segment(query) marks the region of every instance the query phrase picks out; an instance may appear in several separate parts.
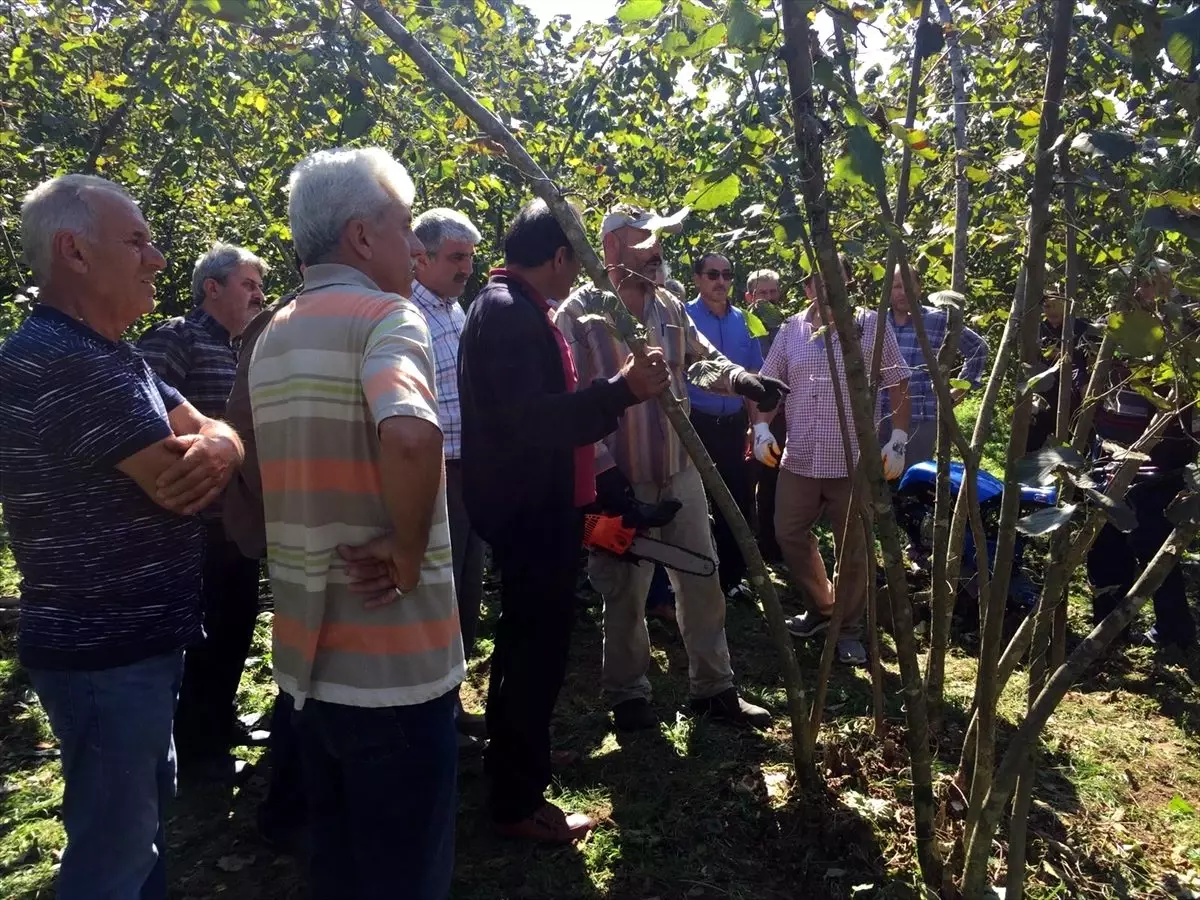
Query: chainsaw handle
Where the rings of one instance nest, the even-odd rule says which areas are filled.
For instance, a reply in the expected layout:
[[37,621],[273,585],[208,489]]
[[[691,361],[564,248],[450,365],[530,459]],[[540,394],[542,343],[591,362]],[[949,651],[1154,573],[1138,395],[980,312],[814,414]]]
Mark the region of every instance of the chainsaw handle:
[[628,551],[636,534],[636,528],[624,526],[621,516],[589,514],[585,516],[584,525],[583,546],[588,549],[598,549],[621,555]]

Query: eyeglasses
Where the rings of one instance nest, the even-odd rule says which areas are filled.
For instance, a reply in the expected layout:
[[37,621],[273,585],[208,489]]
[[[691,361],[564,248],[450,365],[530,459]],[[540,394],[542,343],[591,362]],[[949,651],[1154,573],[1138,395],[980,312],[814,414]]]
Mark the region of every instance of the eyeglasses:
[[722,270],[710,269],[702,273],[709,279],[715,281],[719,279],[727,281],[732,281],[734,276],[733,271],[728,269]]

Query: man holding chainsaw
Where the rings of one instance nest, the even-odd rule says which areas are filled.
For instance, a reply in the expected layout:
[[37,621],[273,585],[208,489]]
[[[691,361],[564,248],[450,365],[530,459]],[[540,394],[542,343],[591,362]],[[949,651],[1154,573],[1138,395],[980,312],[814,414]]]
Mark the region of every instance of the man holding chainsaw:
[[[771,713],[740,698],[734,685],[724,626],[726,601],[712,564],[714,550],[706,495],[698,472],[660,406],[647,403],[627,411],[616,431],[596,444],[597,502],[606,512],[638,516],[648,526],[659,522],[661,542],[672,546],[657,561],[673,567],[669,574],[676,593],[679,626],[689,658],[691,707],[695,713],[764,729],[771,724]],[[750,373],[723,357],[692,323],[681,301],[662,288],[663,263],[658,231],[679,231],[678,219],[663,219],[650,211],[622,204],[604,218],[601,233],[605,261],[624,306],[643,329],[646,342],[664,355],[670,371],[671,391],[686,413],[689,407],[685,371],[690,364],[705,360],[711,376],[705,388],[746,397],[772,411],[788,391],[784,382]],[[604,597],[604,646],[602,684],[619,730],[652,729],[658,721],[650,706],[651,689],[647,675],[651,657],[643,607],[654,571],[650,562],[627,562],[610,553],[593,552],[589,561],[589,578]],[[624,341],[588,315],[603,309],[604,297],[592,287],[574,293],[556,312],[555,321],[568,341],[582,383],[614,375],[628,351]]]
[[[871,526],[869,487],[847,467],[846,452],[834,391],[841,392],[853,467],[857,467],[859,448],[853,422],[840,341],[836,338],[832,312],[818,275],[812,275],[804,285],[811,307],[784,323],[761,370],[765,376],[785,378],[793,389],[786,408],[788,435],[783,455],[770,431],[771,410],[758,414],[754,428],[755,457],[766,465],[781,466],[776,495],[776,536],[794,582],[800,589],[807,611],[788,620],[788,631],[795,637],[809,638],[828,630],[835,604],[842,605],[843,616],[836,657],[845,664],[864,665],[867,656],[860,635],[874,559],[867,537]],[[855,323],[864,360],[869,364],[878,334],[883,338],[881,385],[888,390],[895,431],[903,435],[909,427],[910,409],[907,388],[909,372],[890,327],[872,311],[861,309],[855,313]],[[824,512],[833,528],[838,585],[835,594],[812,529]],[[898,478],[904,470],[905,448],[903,440],[892,440],[883,447],[884,470],[889,479]],[[831,340],[837,378],[831,376],[825,340]]]
[[567,296],[581,268],[563,230],[542,200],[525,205],[514,221],[505,240],[505,268],[496,270],[470,306],[461,336],[458,371],[462,418],[463,497],[472,525],[491,546],[501,579],[501,611],[492,659],[485,720],[491,743],[486,754],[490,812],[497,831],[506,837],[565,844],[582,837],[597,824],[587,815],[566,813],[543,797],[551,778],[550,718],[566,672],[585,508],[596,500],[593,443],[615,430],[623,413],[668,387],[668,375],[661,352],[636,361],[626,354],[608,378],[579,377],[563,337],[549,319],[553,301]]

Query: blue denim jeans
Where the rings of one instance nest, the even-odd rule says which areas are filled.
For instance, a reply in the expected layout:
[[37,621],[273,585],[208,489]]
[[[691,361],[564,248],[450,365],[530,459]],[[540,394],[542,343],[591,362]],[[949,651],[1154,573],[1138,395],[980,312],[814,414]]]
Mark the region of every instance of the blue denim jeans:
[[164,806],[175,790],[175,753],[172,738],[172,724],[182,671],[182,650],[116,668],[90,671],[32,670],[28,673],[59,742],[65,785],[62,813],[68,842],[62,858],[56,896],[62,900],[162,900],[167,894],[165,866]]
[[365,708],[308,700],[295,715],[312,822],[311,886],[313,900],[390,900],[402,896],[408,900],[444,900],[448,897],[454,861],[458,750],[455,722],[456,690],[415,706]]

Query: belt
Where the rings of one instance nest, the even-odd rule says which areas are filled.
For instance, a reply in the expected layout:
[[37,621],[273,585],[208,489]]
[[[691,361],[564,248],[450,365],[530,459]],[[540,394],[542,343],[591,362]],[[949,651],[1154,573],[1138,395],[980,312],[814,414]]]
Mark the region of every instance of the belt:
[[716,415],[709,414],[693,410],[690,415],[694,418],[699,418],[718,425],[729,424],[734,424],[739,422],[748,421],[748,414],[744,408],[735,413]]

